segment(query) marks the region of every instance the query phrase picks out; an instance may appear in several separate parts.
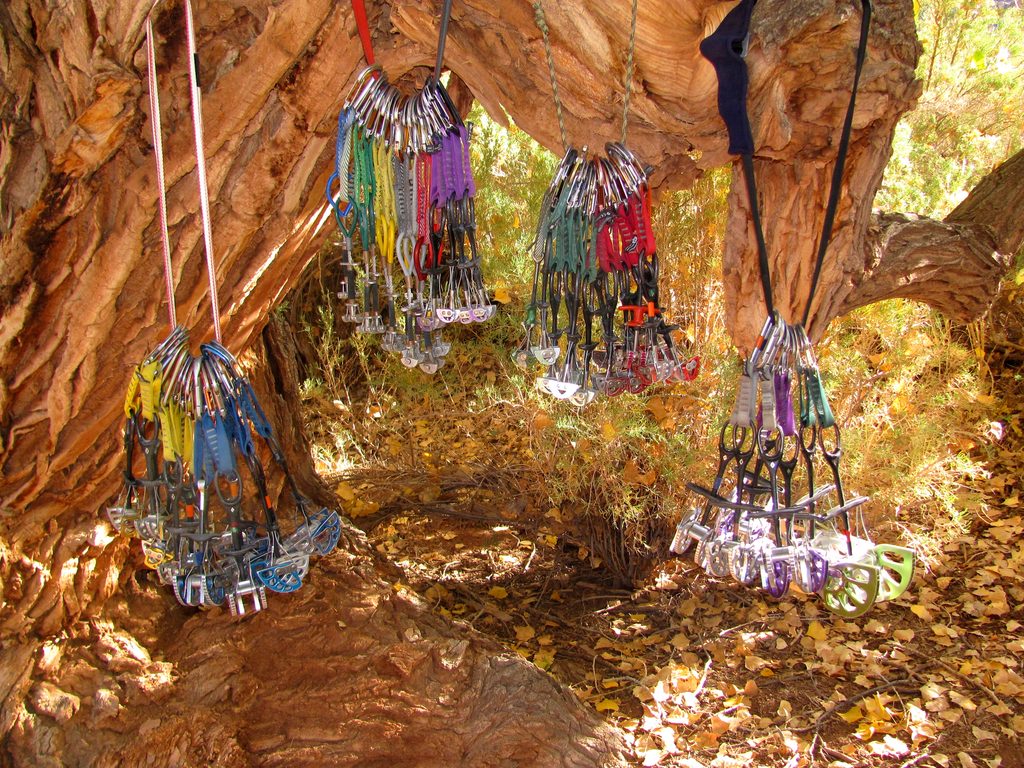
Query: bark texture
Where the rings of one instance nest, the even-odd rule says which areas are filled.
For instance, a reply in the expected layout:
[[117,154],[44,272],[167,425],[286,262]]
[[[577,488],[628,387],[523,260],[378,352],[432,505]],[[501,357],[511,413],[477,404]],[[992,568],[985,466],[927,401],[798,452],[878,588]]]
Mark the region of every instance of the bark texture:
[[[153,162],[148,123],[142,24],[149,4],[104,0],[0,2],[0,607],[0,734],[10,732],[12,755],[53,755],[58,744],[89,744],[92,712],[120,712],[108,695],[48,672],[56,638],[87,649],[119,617],[110,598],[120,599],[136,566],[125,543],[113,539],[98,514],[119,484],[118,413],[129,371],[166,333]],[[226,343],[240,353],[260,339],[269,311],[287,294],[329,229],[321,192],[330,169],[337,112],[362,59],[349,4],[323,0],[196,0],[214,238]],[[759,152],[756,163],[779,304],[790,317],[803,302],[832,160],[852,73],[858,5],[824,0],[761,0],[753,21],[751,108]],[[300,626],[299,615],[333,599],[346,624],[363,600],[340,575],[313,574],[324,587],[272,612],[236,629],[223,620],[191,624],[174,649],[174,685],[124,681],[124,702],[157,713],[165,690],[177,687],[176,712],[198,720],[202,741],[157,719],[113,721],[128,745],[137,732],[152,733],[170,750],[210,749],[236,762],[247,748],[270,754],[240,725],[245,718],[268,718],[249,691],[262,675],[290,676],[314,661],[298,638],[295,662],[269,667],[282,645],[262,644],[261,632]],[[665,188],[686,186],[701,170],[727,161],[724,132],[715,107],[716,77],[696,46],[733,5],[712,0],[652,0],[640,4],[629,141]],[[871,200],[879,183],[896,121],[918,96],[913,71],[919,51],[910,0],[878,0],[838,227],[822,283],[814,330],[856,302],[869,269],[900,282],[902,252],[920,261],[920,251],[902,246],[911,231],[876,237],[877,250],[867,250]],[[454,9],[446,57],[461,105],[473,94],[500,120],[504,112],[548,147],[559,144],[541,39],[530,2],[459,0]],[[546,2],[570,141],[595,147],[619,136],[628,23],[628,3]],[[168,0],[157,19],[175,296],[179,317],[199,341],[211,333],[188,102],[181,5]],[[394,79],[413,87],[433,62],[439,2],[370,2],[377,58]],[[729,325],[743,345],[763,320],[745,200],[733,192],[725,264]],[[445,656],[417,656],[396,639],[407,717],[433,723],[422,695]],[[486,706],[497,706],[499,690],[538,685],[521,666],[487,661],[482,654],[461,663]],[[937,277],[931,300],[964,315],[979,310],[995,268],[964,297],[959,282]],[[332,749],[348,750],[341,722],[381,731],[393,711],[336,705]],[[265,398],[275,389],[286,393],[273,407],[278,428],[286,433],[287,372],[266,365],[254,375]],[[204,664],[238,663],[245,685],[206,689]],[[515,748],[537,750],[519,762],[547,765],[548,741],[523,737]],[[373,689],[361,665],[352,664],[356,702],[392,689]],[[441,742],[413,729],[409,740],[474,754],[470,739]],[[303,711],[300,696],[272,705],[282,718]],[[486,709],[481,717],[515,723],[519,711]],[[272,327],[261,340],[270,353],[281,342]],[[223,636],[239,653],[230,660],[216,649]],[[563,764],[595,764],[569,750]],[[67,674],[92,675],[87,657]],[[387,605],[380,583],[364,592]],[[239,725],[214,715],[235,707]],[[328,693],[309,689],[319,712]],[[64,735],[49,722],[77,724]],[[914,286],[932,280],[918,267]],[[561,722],[546,709],[540,724]],[[448,734],[475,721],[449,723]],[[593,723],[576,710],[573,722]]]
[[[625,765],[622,737],[543,672],[464,626],[438,619],[413,594],[380,581],[372,557],[338,552],[319,566],[314,585],[274,601],[273,608],[239,624],[224,613],[183,615],[178,607],[151,595],[152,586],[114,601],[110,620],[80,623],[66,640],[27,654],[22,644],[11,649],[26,668],[26,702],[17,708],[6,746],[12,763],[39,768],[75,766],[273,766],[292,768],[331,766],[434,768],[454,766],[576,768]],[[365,548],[357,541],[349,541],[351,551]]]
[[[300,380],[298,371],[299,357],[294,333],[278,313],[272,313],[261,335],[260,343],[256,345],[256,363],[253,368],[253,385],[262,406],[276,429],[290,472],[306,495],[319,504],[333,508],[337,504],[334,494],[316,472],[310,459],[311,451],[301,415],[303,411],[298,387]],[[268,479],[275,484],[278,496],[285,478],[281,472],[274,471]],[[268,458],[266,465],[272,465]]]
[[[849,102],[860,19],[859,4],[834,5],[826,0],[813,6],[817,12],[791,4],[757,4],[753,23],[764,34],[752,41],[752,65],[750,111],[757,150],[755,172],[772,275],[774,304],[786,321],[799,322],[809,299],[809,290],[842,123]],[[841,299],[852,277],[863,272],[862,249],[871,215],[871,206],[889,156],[894,129],[901,115],[915,103],[921,87],[912,74],[921,50],[913,29],[913,15],[905,1],[876,2],[868,54],[858,96],[842,194],[808,329],[813,338],[821,335],[829,320],[839,315]],[[766,315],[754,251],[754,232],[739,167],[734,168],[723,268],[727,300],[727,318],[733,337],[741,347],[747,347],[757,335]]]
[[996,168],[941,222],[905,214],[874,214],[865,240],[863,269],[852,280],[840,305],[839,314],[885,299],[906,298],[926,302],[959,322],[970,322],[988,310],[998,294],[994,291],[1024,241],[1024,219],[1014,213],[1024,208],[1024,151],[1020,151]]
[[[3,271],[0,275],[0,507],[19,510],[6,535],[15,543],[37,539],[45,522],[59,515],[68,526],[67,500],[74,499],[77,519],[90,519],[116,487],[116,416],[125,374],[162,336],[164,320],[154,182],[144,86],[143,7],[89,0],[52,7],[37,0],[21,0],[0,8],[4,77],[1,205]],[[236,352],[249,346],[327,231],[321,192],[330,165],[336,112],[362,59],[349,6],[322,0],[205,3],[197,5],[215,243],[226,339]],[[752,112],[763,157],[758,164],[781,307],[797,305],[813,251],[805,234],[820,222],[833,140],[844,106],[857,22],[856,9],[820,0],[759,3],[754,21]],[[630,142],[659,172],[666,186],[683,186],[697,171],[725,160],[723,131],[716,111],[714,71],[696,49],[731,5],[693,0],[686,3],[643,3],[638,25]],[[557,132],[539,33],[529,4],[467,1],[454,10],[446,60],[467,88],[500,116],[503,109],[543,142],[553,146]],[[824,286],[836,286],[863,267],[855,262],[894,123],[917,94],[912,69],[918,53],[909,0],[882,0],[877,6],[871,54],[858,113],[847,194]],[[548,8],[570,140],[595,146],[618,135],[628,18],[626,6],[569,2]],[[175,284],[179,315],[199,339],[209,332],[180,9],[172,3],[160,10],[158,29]],[[436,36],[435,5],[400,1],[370,5],[377,57],[394,78],[412,80],[433,58]],[[760,320],[743,200],[735,196],[725,265],[731,323],[741,344]]]

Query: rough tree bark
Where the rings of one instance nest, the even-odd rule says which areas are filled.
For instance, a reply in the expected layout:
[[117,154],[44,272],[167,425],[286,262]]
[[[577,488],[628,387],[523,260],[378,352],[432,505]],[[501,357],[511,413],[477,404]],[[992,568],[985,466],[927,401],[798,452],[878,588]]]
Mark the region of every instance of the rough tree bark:
[[854,278],[839,306],[839,314],[885,299],[906,298],[922,301],[936,307],[955,320],[965,322],[978,318],[978,307],[988,307],[993,300],[992,286],[1000,280],[1024,241],[1024,221],[1014,213],[1024,207],[1024,150],[997,166],[942,222],[905,214],[874,214],[863,249],[864,259],[863,271]]
[[622,736],[580,706],[573,695],[524,660],[463,626],[458,632],[409,592],[380,580],[379,567],[360,544],[358,532],[349,532],[348,548],[320,566],[313,584],[242,624],[222,612],[184,615],[171,597],[159,602],[136,594],[118,594],[109,613],[114,619],[78,623],[62,641],[49,643],[34,658],[22,659],[26,672],[21,682],[28,707],[14,722],[5,746],[14,763],[39,768],[82,766],[276,766],[287,768],[331,766],[446,768],[453,766],[540,766],[558,768],[624,765]]
[[[144,81],[143,23],[147,2],[14,0],[0,4],[0,592],[0,640],[5,648],[0,670],[0,734],[35,717],[61,718],[24,708],[23,697],[46,672],[44,643],[99,615],[112,596],[121,595],[131,569],[127,547],[110,536],[97,514],[119,483],[117,417],[127,372],[164,334],[155,190]],[[267,311],[286,295],[328,229],[321,193],[330,165],[335,117],[362,58],[348,4],[324,0],[225,0],[196,3],[218,276],[228,346],[239,353],[254,343],[266,323]],[[824,202],[834,142],[848,90],[858,18],[855,4],[821,0],[762,0],[754,16],[751,106],[759,150],[757,164],[780,307],[789,315],[802,301]],[[888,154],[894,124],[919,92],[912,74],[918,54],[910,0],[876,0],[876,21],[857,115],[844,199],[814,327],[819,333],[827,320],[879,289],[864,275],[890,275],[904,295],[925,294],[938,307],[964,314],[982,311],[998,277],[993,268],[965,304],[958,284],[900,256],[909,235],[871,227],[870,205]],[[654,180],[666,188],[686,186],[701,170],[726,162],[724,135],[716,112],[714,70],[698,55],[697,44],[732,5],[711,0],[641,2],[629,144],[658,169]],[[466,88],[500,120],[504,112],[543,143],[554,148],[557,133],[540,36],[528,2],[469,0],[455,4],[446,61]],[[546,3],[571,141],[596,146],[618,136],[629,4]],[[209,335],[180,6],[171,1],[158,12],[159,62],[178,314],[199,340]],[[438,2],[370,2],[377,57],[394,78],[411,84],[433,60]],[[731,330],[742,345],[762,318],[744,201],[732,194],[725,271]],[[989,194],[961,215],[996,229],[981,256],[1008,249]],[[953,230],[972,238],[984,229]],[[966,268],[950,258],[946,271]],[[963,247],[951,237],[947,251]]]

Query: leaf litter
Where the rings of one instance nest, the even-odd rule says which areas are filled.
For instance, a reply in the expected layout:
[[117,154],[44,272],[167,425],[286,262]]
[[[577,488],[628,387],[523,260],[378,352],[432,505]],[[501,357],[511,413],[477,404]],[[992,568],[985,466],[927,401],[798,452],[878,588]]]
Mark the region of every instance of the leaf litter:
[[[842,620],[794,589],[779,602],[713,579],[686,560],[668,560],[637,589],[618,588],[580,535],[572,509],[550,506],[536,491],[548,472],[534,438],[555,426],[556,418],[543,411],[504,417],[481,432],[471,412],[419,419],[378,436],[379,459],[335,480],[347,513],[366,529],[375,548],[403,568],[402,583],[420,594],[438,613],[495,638],[563,683],[582,701],[627,733],[636,765],[722,768],[758,766],[899,766],[1024,767],[1020,735],[1024,730],[1024,550],[1019,545],[1024,528],[1020,497],[1024,473],[1024,434],[1020,420],[1024,394],[1009,387],[1003,393],[1009,415],[984,434],[970,436],[970,448],[985,458],[986,472],[964,478],[965,488],[985,497],[968,531],[948,538],[901,599],[879,605],[859,620]],[[658,477],[631,459],[621,468],[626,485],[648,486]],[[673,421],[663,398],[652,398],[647,409],[657,422]],[[619,430],[610,422],[599,427],[603,440],[618,441]],[[931,520],[903,518],[903,525],[927,527]]]

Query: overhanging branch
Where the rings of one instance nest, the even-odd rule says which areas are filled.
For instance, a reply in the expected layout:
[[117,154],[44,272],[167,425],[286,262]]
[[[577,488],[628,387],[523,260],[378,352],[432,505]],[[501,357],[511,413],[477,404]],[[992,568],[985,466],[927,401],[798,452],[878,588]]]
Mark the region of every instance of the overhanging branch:
[[905,298],[927,303],[956,321],[969,322],[986,313],[998,293],[999,284],[1024,240],[1024,218],[1016,214],[1024,207],[1024,150],[1003,163],[983,179],[960,205],[943,221],[901,214],[875,214],[864,240],[865,268],[839,306],[838,315],[884,299]]
[[1024,207],[1024,150],[1021,150],[1000,165],[983,179],[972,191],[946,218],[945,222],[982,224],[990,227],[999,251],[1010,256],[1014,255],[1024,243],[1024,216],[1020,215]]
[[998,250],[992,231],[985,225],[951,223],[901,214],[875,214],[865,238],[866,270],[840,306],[840,314],[886,299],[903,298],[925,302],[956,321],[969,322],[985,313],[996,296],[999,284],[1009,265],[1010,258]]

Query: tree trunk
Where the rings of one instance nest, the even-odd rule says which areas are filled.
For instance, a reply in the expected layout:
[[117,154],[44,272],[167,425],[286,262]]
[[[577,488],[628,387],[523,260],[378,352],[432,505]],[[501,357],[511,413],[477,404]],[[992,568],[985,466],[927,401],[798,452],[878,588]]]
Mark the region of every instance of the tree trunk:
[[[163,601],[137,594],[119,595],[110,606],[118,624],[102,621],[76,624],[64,642],[47,644],[41,652],[25,657],[17,645],[11,651],[28,671],[36,658],[34,682],[25,679],[26,700],[6,741],[6,752],[15,765],[55,768],[68,765],[123,766],[333,766],[443,768],[450,766],[577,768],[625,765],[623,738],[548,676],[469,628],[442,620],[405,588],[381,581],[371,555],[340,552],[318,566],[314,581],[293,595],[275,597],[272,608],[240,624],[221,611],[185,616],[169,596]],[[350,542],[358,553],[357,530]]]
[[[336,503],[334,494],[317,474],[312,464],[309,443],[305,436],[299,390],[298,355],[293,332],[279,315],[271,313],[257,345],[260,349],[252,377],[254,389],[268,417],[274,425],[291,473],[306,495],[323,506],[333,507]],[[277,496],[284,479],[282,473],[276,471],[270,479],[277,482]]]
[[[126,544],[111,537],[98,512],[117,490],[121,457],[117,418],[130,370],[165,334],[152,150],[148,126],[143,25],[147,4],[94,0],[14,0],[0,4],[0,541],[0,635],[6,653],[0,667],[0,733],[27,722],[23,699],[47,673],[42,643],[114,609],[105,604],[128,588],[134,567]],[[226,343],[236,354],[252,346],[267,323],[267,312],[287,294],[329,229],[322,191],[331,168],[336,114],[363,59],[348,4],[322,0],[196,1],[214,240]],[[762,0],[755,13],[750,59],[758,173],[779,305],[791,317],[805,299],[813,246],[822,216],[830,167],[851,77],[858,15],[854,5],[821,0]],[[652,0],[640,4],[629,140],[664,189],[686,186],[702,170],[726,162],[724,132],[715,107],[716,77],[696,46],[732,5],[710,0]],[[842,206],[815,316],[814,331],[856,300],[866,270],[879,268],[899,280],[901,261],[865,256],[872,199],[888,154],[894,124],[919,93],[913,74],[918,54],[910,0],[876,0],[876,20],[859,104]],[[505,112],[548,147],[558,142],[541,39],[528,2],[460,0],[454,9],[445,60],[464,87],[501,120]],[[181,6],[171,1],[156,12],[175,294],[179,317],[198,341],[211,333],[190,123]],[[628,21],[628,3],[546,2],[570,141],[595,147],[619,136]],[[435,58],[437,2],[396,0],[369,4],[377,57],[394,80],[413,85]],[[737,342],[746,343],[763,317],[744,200],[734,184],[725,259],[729,323]],[[255,374],[266,398],[276,385],[273,365]],[[215,639],[197,628],[197,650]],[[280,341],[272,329],[264,339],[271,348]],[[184,644],[175,665],[192,658]],[[44,686],[38,706],[52,706]],[[289,455],[300,465],[293,434]]]

